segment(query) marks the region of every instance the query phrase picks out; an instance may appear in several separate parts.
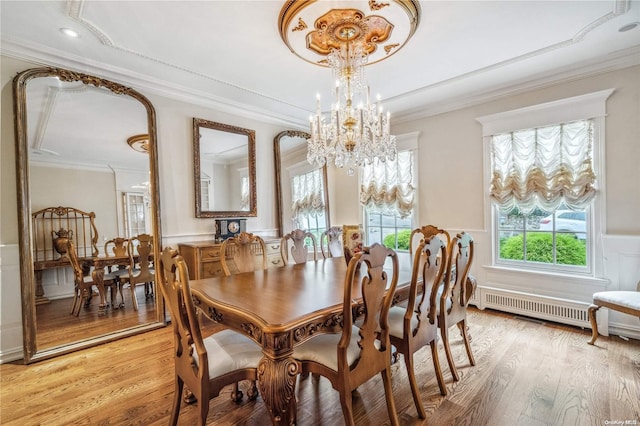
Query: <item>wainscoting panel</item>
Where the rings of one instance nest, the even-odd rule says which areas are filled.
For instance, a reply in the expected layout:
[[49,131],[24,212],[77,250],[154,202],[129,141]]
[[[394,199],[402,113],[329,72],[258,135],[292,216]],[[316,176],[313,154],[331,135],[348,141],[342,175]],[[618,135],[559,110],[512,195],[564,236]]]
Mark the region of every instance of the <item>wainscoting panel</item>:
[[20,275],[19,258],[19,252],[17,244],[0,246],[0,363],[12,361],[23,358],[23,347],[22,324]]

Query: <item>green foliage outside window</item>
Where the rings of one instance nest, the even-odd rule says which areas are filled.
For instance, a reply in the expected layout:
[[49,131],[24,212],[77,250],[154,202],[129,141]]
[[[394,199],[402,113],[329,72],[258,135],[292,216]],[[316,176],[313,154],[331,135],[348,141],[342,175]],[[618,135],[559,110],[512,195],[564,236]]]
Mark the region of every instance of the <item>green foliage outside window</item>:
[[[557,249],[556,260],[556,264],[573,265],[586,265],[586,241],[577,239],[573,234],[556,234],[556,245]],[[532,232],[527,234],[527,244],[526,248],[527,256],[527,261],[534,262],[553,263],[553,242],[551,233],[537,232]],[[500,244],[500,257],[503,259],[524,260],[523,243],[523,235],[516,235],[502,240]]]
[[409,250],[409,242],[410,238],[411,230],[402,230],[397,233],[397,241],[398,243],[396,248],[395,243],[396,234],[390,234],[385,237],[383,241],[383,245],[388,248],[391,248],[399,250]]

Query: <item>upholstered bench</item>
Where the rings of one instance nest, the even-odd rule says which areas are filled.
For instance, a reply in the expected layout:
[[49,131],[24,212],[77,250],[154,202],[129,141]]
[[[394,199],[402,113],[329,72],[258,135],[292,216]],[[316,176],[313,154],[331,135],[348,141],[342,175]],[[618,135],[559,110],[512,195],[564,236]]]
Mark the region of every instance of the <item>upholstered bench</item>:
[[593,301],[588,310],[589,319],[592,326],[592,338],[589,344],[593,345],[599,336],[598,332],[596,318],[596,311],[602,307],[636,316],[640,318],[640,282],[638,282],[638,287],[637,291],[606,291],[594,293],[593,297]]

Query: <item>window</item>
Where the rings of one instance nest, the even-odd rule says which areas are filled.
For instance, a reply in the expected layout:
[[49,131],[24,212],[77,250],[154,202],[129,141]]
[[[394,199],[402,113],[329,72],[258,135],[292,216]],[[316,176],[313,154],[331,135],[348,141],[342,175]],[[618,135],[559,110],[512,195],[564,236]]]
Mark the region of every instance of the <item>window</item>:
[[375,243],[379,243],[396,250],[408,250],[409,246],[409,237],[412,230],[412,219],[411,215],[402,219],[399,215],[391,215],[378,213],[365,208],[366,230],[367,234],[366,239],[368,245]]
[[132,237],[140,234],[147,233],[147,215],[146,213],[147,207],[145,203],[145,195],[141,193],[123,192],[125,212],[125,220],[127,235],[127,237]]
[[210,210],[210,200],[214,197],[211,197],[211,189],[212,191],[211,179],[209,176],[202,172],[200,181],[201,195],[201,208],[204,212]]
[[244,175],[246,176],[241,176],[241,203],[240,210],[250,210],[250,197],[249,180],[248,176]]
[[547,212],[537,209],[529,214],[523,214],[517,209],[507,213],[498,210],[498,254],[499,263],[519,262],[536,267],[552,266],[571,268],[578,270],[585,269],[589,266],[588,257],[588,231],[590,227],[586,211],[575,212],[568,210],[566,205],[562,204],[555,212]]
[[313,234],[319,243],[322,232],[326,229],[326,223],[327,223],[325,210],[323,176],[320,168],[308,172],[295,175],[291,178],[292,194],[292,212],[294,224],[294,228],[306,230]]
[[486,150],[487,185],[494,229],[493,244],[494,264],[527,269],[534,269],[583,274],[594,272],[592,261],[596,245],[593,236],[599,229],[596,219],[602,210],[602,204],[598,196],[599,176],[603,175],[599,153],[603,143],[605,100],[613,91],[609,90],[477,119],[483,124]]
[[403,251],[409,249],[409,239],[412,227],[414,213],[415,191],[413,175],[414,154],[413,150],[403,150],[398,152],[395,160],[382,163],[377,160],[371,165],[365,165],[362,169],[362,177],[360,197],[360,201],[363,206],[365,221],[366,244],[380,243],[395,250]]
[[567,265],[587,268],[587,218],[585,212],[596,193],[595,185],[596,177],[592,167],[593,157],[593,120],[581,120],[573,122],[500,134],[491,136],[492,180],[490,190],[492,201],[496,206],[500,219],[499,223],[498,258],[504,260],[553,265]]

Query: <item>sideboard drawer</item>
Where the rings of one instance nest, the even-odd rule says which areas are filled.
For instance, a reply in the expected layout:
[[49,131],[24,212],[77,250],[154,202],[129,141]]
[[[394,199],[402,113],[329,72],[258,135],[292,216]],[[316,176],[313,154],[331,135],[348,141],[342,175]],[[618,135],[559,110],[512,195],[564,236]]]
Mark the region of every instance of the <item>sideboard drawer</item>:
[[200,248],[200,258],[202,262],[206,262],[208,261],[215,260],[219,261],[220,257],[220,245],[216,245],[216,246]]
[[201,265],[200,278],[208,278],[216,276],[220,276],[224,275],[222,267],[220,261],[214,261],[212,262],[203,262],[199,265]]
[[274,240],[272,241],[265,241],[266,251],[267,251],[267,255],[280,254],[280,250],[281,244],[280,240]]
[[[224,275],[220,259],[220,254],[221,244],[213,241],[195,241],[193,242],[178,243],[178,248],[180,253],[184,258],[188,268],[190,279],[200,279]],[[280,238],[269,237],[264,239],[265,243],[267,267],[276,267],[283,266],[284,263],[281,258],[280,249]],[[256,244],[255,251],[256,255],[261,255],[261,250]]]
[[267,265],[269,268],[274,267],[279,267],[284,265],[284,263],[281,255],[278,253],[279,254],[274,254],[267,256]]

